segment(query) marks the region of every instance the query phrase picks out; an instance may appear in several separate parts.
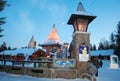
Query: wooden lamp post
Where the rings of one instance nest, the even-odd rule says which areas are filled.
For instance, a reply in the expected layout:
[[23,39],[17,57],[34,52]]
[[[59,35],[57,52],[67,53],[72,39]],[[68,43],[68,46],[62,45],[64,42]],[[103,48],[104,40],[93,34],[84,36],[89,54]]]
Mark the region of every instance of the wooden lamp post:
[[[87,32],[88,26],[91,21],[97,17],[95,16],[94,15],[87,12],[85,10],[81,2],[78,4],[77,12],[76,10],[71,16],[70,19],[69,19],[67,24],[72,25],[73,25],[74,30],[72,43],[71,47],[72,45],[72,50],[71,52],[72,58],[76,59],[77,65],[76,63],[77,73],[77,77],[83,77],[83,74],[88,72],[88,68],[89,62],[88,62],[90,59],[90,54],[89,56],[90,50],[90,33]],[[82,54],[81,51],[85,51],[86,52],[83,52],[87,54]],[[83,42],[84,44],[87,46],[83,46]],[[85,48],[87,49],[84,49]]]
[[87,32],[88,26],[88,25],[92,20],[96,18],[97,17],[93,15],[85,11],[85,10],[81,2],[80,2],[78,6],[77,11],[72,14],[67,24],[73,25],[74,31],[75,33],[76,31],[83,32]]

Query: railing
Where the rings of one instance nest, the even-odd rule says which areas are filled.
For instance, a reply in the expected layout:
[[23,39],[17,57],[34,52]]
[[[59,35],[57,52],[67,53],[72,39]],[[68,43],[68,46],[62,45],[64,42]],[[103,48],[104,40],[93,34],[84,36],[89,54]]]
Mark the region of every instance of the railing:
[[14,60],[4,59],[0,59],[1,65],[6,66],[7,64],[7,62],[11,62],[12,63],[11,66],[19,65],[23,65],[20,67],[25,67],[25,65],[33,64],[33,67],[36,68],[38,64],[38,67],[44,67],[42,66],[46,65],[46,68],[51,68],[53,63],[53,59],[51,58],[41,58],[38,60]]

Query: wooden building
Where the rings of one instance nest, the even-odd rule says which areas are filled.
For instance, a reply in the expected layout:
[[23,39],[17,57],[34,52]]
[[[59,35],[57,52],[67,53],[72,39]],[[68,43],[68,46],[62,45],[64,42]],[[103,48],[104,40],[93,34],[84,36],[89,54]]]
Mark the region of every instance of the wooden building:
[[59,37],[56,29],[55,24],[54,24],[50,33],[48,36],[47,40],[40,44],[38,45],[40,46],[44,49],[46,49],[46,52],[48,56],[50,55],[47,53],[51,53],[49,52],[53,53],[57,51],[56,50],[60,49],[61,45]]
[[46,50],[40,49],[38,49],[38,50],[34,52],[30,57],[29,55],[30,60],[39,60],[40,57],[46,57]]

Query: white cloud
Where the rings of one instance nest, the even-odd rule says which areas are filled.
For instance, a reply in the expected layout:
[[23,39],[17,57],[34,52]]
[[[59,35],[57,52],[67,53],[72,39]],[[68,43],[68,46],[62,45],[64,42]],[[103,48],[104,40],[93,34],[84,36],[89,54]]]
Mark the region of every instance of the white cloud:
[[39,0],[28,0],[29,4],[32,6],[36,6],[36,4],[37,4]]
[[66,6],[65,5],[61,3],[62,4],[58,3],[54,3],[49,1],[41,1],[43,2],[39,1],[38,4],[35,4],[39,6],[40,10],[48,11],[49,15],[55,16],[56,14],[56,16],[61,15],[62,16],[66,14],[67,10]]
[[66,7],[64,5],[56,4],[50,4],[49,6],[48,4],[48,9],[50,13],[55,14],[57,14],[64,15],[66,11]]
[[29,14],[28,12],[24,12],[20,13],[20,23],[23,29],[21,30],[27,33],[33,33],[35,28],[35,26],[34,22],[30,19]]
[[18,16],[16,20],[13,19],[12,21],[11,19],[11,23],[14,28],[14,30],[18,31],[16,32],[21,32],[27,34],[33,34],[35,30],[36,25],[35,24],[30,18],[29,13],[30,12],[25,11],[21,11],[18,15],[17,13]]

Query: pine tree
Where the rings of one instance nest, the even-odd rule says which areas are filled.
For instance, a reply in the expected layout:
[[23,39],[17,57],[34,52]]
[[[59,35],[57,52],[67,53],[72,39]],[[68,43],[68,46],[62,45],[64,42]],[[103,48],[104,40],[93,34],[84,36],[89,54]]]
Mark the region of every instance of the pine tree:
[[115,37],[114,33],[111,33],[110,40],[110,49],[115,49],[116,48],[115,41]]
[[98,48],[98,50],[103,50],[110,49],[110,46],[109,41],[104,38],[100,41]]
[[102,42],[100,42],[98,48],[98,50],[103,50],[104,48],[104,46]]
[[106,39],[103,44],[104,45],[104,49],[110,49],[110,46],[108,41]]
[[93,48],[93,50],[96,50],[96,45],[94,43]]
[[92,44],[90,44],[90,50],[93,50]]
[[0,52],[6,50],[7,50],[6,42],[3,42],[0,48]]
[[[3,31],[4,31],[0,26],[0,33]],[[4,36],[0,34],[0,38],[1,37],[2,37]]]
[[11,50],[11,47],[9,45],[8,50]]
[[115,54],[117,54],[120,58],[120,22],[119,20],[117,27],[116,36],[115,34],[116,40],[116,49]]
[[[3,11],[6,6],[10,6],[9,3],[8,5],[6,0],[0,0],[0,12]],[[6,17],[0,17],[0,33],[3,31],[5,31],[1,28],[1,24],[2,25],[6,23],[5,21]],[[1,37],[2,37],[4,36],[0,34],[0,38]]]

